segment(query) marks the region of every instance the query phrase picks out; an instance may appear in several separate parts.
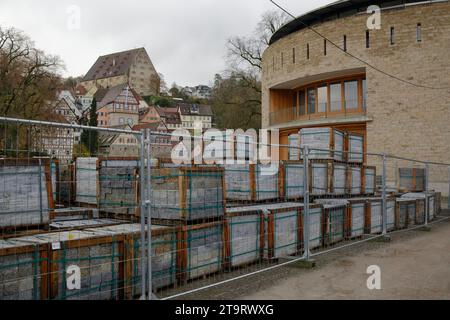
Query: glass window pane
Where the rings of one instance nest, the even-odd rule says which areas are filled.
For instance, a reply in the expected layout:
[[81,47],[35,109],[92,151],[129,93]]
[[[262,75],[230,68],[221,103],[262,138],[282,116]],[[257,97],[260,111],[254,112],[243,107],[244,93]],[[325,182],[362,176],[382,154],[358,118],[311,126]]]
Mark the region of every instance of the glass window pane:
[[301,115],[305,115],[306,113],[306,98],[305,91],[303,90],[301,91],[299,91],[299,114]]
[[347,110],[352,109],[357,109],[358,107],[358,81],[349,81],[345,82],[345,105]]
[[318,113],[322,113],[326,112],[327,106],[328,97],[327,96],[327,87],[326,85],[324,86],[318,87]]
[[395,44],[395,31],[394,27],[391,27],[390,32],[390,44],[393,45]]
[[307,88],[308,102],[308,114],[312,114],[315,113],[316,94],[316,92],[315,88],[309,88],[308,90]]
[[341,99],[342,101],[341,90],[341,83],[330,84],[330,110],[333,112],[342,110],[342,106]]
[[421,26],[420,22],[417,26],[417,42],[421,42],[422,38]]
[[366,48],[370,48],[370,34],[368,30],[366,32]]

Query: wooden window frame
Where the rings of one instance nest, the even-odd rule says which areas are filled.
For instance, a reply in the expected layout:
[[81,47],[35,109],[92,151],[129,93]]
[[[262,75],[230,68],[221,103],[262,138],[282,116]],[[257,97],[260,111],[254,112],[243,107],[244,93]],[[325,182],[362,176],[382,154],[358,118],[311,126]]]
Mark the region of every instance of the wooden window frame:
[[[310,84],[294,89],[294,92],[297,96],[297,115],[299,119],[310,119],[321,118],[331,116],[336,116],[350,114],[364,114],[363,101],[363,94],[362,90],[363,88],[362,81],[366,79],[366,74],[359,74],[359,75],[330,79]],[[345,96],[345,83],[351,81],[357,81],[357,98],[358,104],[357,108],[348,110],[346,109]],[[339,82],[341,86],[341,109],[336,111],[331,111],[331,99],[330,84],[338,84]],[[325,84],[327,88],[327,105],[324,112],[318,112],[319,99],[318,98],[318,88],[324,86]],[[315,92],[315,113],[309,113],[309,103],[308,90],[313,88]],[[305,97],[305,115],[300,115],[300,91],[304,91]]]

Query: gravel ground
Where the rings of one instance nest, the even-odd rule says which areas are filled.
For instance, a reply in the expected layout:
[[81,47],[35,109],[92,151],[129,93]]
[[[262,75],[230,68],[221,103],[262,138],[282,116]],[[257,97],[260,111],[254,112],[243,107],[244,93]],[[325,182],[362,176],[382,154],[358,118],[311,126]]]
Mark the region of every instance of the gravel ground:
[[[317,265],[315,269],[311,270],[300,269],[293,266],[285,266],[195,293],[180,297],[180,300],[284,299],[428,299],[450,299],[450,220],[432,225],[432,232],[425,232],[416,230],[392,234],[390,243],[369,241],[315,257]],[[382,290],[368,290],[366,283],[369,276],[366,272],[369,265],[378,265],[381,269],[381,282]],[[190,288],[183,288],[183,292],[203,285],[208,285],[220,280],[233,277],[263,268],[259,265],[226,275],[197,282]],[[178,293],[174,290],[165,292],[165,296]]]

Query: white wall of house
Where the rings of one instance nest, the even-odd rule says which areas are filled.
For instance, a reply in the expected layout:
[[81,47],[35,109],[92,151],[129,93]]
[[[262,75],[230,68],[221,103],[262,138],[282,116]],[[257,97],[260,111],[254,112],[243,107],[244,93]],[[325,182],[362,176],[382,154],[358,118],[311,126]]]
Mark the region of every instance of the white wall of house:
[[200,127],[203,129],[208,129],[212,128],[212,117],[208,116],[192,115],[181,115],[182,123],[183,128],[190,129],[194,129]]

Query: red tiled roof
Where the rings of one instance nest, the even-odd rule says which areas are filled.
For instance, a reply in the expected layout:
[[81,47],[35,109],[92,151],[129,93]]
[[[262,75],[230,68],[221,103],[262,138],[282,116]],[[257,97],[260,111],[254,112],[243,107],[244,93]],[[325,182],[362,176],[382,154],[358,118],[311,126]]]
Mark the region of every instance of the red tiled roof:
[[146,123],[135,125],[133,128],[134,131],[139,131],[143,129],[149,129],[152,131],[157,131],[160,126],[163,125],[165,128],[164,132],[168,130],[165,124],[161,120],[161,122],[150,123]]
[[[207,105],[203,105],[184,103],[179,103],[178,106],[180,108],[180,112],[182,115],[186,115],[188,116],[193,115],[204,116],[208,116],[212,117],[213,115],[212,109],[211,106]],[[198,112],[194,112],[195,109]]]
[[181,125],[182,123],[180,115],[178,111],[178,108],[161,108],[160,106],[159,110],[160,116],[165,118],[167,124],[175,124],[175,125],[179,124]]
[[75,94],[78,96],[79,95],[83,96],[87,94],[87,89],[82,85],[78,85],[75,89]]
[[[108,89],[102,100],[101,100],[99,104],[99,108],[101,108],[110,103],[114,102],[115,100],[123,91],[128,85],[128,84],[124,83],[126,84],[121,84]],[[135,96],[136,93],[132,88],[129,92],[129,94],[130,98],[133,94],[136,99],[137,99],[136,94]]]

